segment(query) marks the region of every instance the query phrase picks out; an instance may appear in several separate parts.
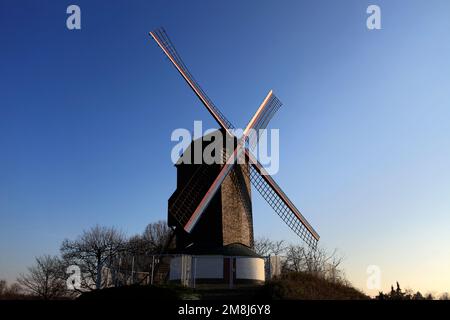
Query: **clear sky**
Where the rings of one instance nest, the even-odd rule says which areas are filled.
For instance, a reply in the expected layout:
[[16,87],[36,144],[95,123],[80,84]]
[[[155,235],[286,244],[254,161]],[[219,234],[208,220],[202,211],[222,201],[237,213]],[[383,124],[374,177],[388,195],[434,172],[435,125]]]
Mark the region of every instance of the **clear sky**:
[[[387,290],[397,279],[403,287],[439,292],[450,290],[450,2],[444,1],[150,1],[0,1],[0,278],[11,280],[33,262],[33,257],[44,253],[57,254],[62,239],[74,237],[95,224],[115,226],[130,235],[141,232],[148,222],[166,218],[168,198],[175,189],[175,170],[170,159],[172,131],[177,128],[192,129],[194,120],[203,120],[205,128],[217,126],[148,35],[153,28],[164,26],[192,72],[212,99],[236,126],[244,126],[268,91],[272,88],[284,104],[269,126],[280,129],[280,171],[274,178],[321,235],[322,246],[337,249],[344,255],[347,277],[358,287],[366,291],[367,265],[378,265],[382,273],[382,289]],[[299,240],[254,191],[255,234],[293,242]],[[370,3],[381,6],[382,30],[369,31],[366,27],[366,8]],[[69,31],[66,27],[66,8],[70,3],[81,6],[81,31]]]

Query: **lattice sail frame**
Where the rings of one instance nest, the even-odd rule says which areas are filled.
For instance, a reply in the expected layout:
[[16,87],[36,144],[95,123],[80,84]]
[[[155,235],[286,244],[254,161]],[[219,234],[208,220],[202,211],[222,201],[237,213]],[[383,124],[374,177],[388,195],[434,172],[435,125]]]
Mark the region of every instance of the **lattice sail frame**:
[[[253,185],[266,201],[286,224],[311,248],[316,248],[318,240],[310,230],[286,203],[262,176],[253,164],[250,169],[250,179]],[[307,221],[303,217],[303,221]]]
[[[252,184],[286,224],[310,247],[316,248],[317,243],[320,238],[318,234],[289,199],[254,156],[245,148],[245,155],[249,160],[251,167],[250,172],[245,172],[249,175]],[[232,129],[236,128],[232,124],[214,104],[206,94],[189,71],[171,41],[164,29],[161,28],[149,33],[153,38],[185,80],[213,117],[226,132],[233,137]],[[187,207],[183,207],[189,199],[187,197],[178,203],[172,206],[179,212],[184,212],[183,216],[188,215]],[[183,219],[179,219],[181,225],[184,225]],[[192,181],[196,174],[202,175],[196,172],[191,179]],[[245,168],[247,166],[240,166]]]
[[188,84],[193,89],[195,93],[215,119],[229,134],[233,136],[233,134],[228,130],[236,128],[232,124],[224,115],[214,104],[210,98],[209,98],[189,71],[171,41],[164,29],[160,28],[150,32],[150,34],[164,52],[180,73]]

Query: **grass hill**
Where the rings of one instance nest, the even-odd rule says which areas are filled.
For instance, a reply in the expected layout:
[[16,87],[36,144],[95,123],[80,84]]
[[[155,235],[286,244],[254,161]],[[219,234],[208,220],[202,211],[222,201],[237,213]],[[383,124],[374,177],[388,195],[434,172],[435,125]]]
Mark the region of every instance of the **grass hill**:
[[276,279],[272,280],[261,286],[247,288],[227,289],[200,289],[196,290],[177,286],[126,286],[115,288],[109,288],[82,294],[78,299],[81,300],[112,300],[116,299],[171,300],[204,300],[256,300],[288,299],[293,300],[327,300],[368,299],[370,298],[348,284],[333,282],[310,274],[299,272],[287,273]]
[[289,272],[291,273],[282,274],[279,278],[269,281],[262,289],[263,296],[273,299],[283,299],[306,300],[352,300],[371,299],[360,291],[356,289],[349,284],[342,281],[332,281],[303,272]]

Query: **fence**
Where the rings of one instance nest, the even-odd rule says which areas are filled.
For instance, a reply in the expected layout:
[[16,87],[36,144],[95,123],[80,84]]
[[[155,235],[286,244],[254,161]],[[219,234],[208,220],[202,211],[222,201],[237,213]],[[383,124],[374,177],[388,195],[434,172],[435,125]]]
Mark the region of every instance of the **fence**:
[[[160,284],[166,284],[172,281],[187,287],[196,287],[196,264],[199,258],[204,259],[204,256],[173,254],[163,254],[159,255],[145,255],[121,257],[116,258],[107,266],[103,268],[104,287],[114,287],[137,284],[143,285]],[[269,279],[281,273],[282,261],[281,257],[277,256],[268,256],[264,258],[264,276],[265,280]]]

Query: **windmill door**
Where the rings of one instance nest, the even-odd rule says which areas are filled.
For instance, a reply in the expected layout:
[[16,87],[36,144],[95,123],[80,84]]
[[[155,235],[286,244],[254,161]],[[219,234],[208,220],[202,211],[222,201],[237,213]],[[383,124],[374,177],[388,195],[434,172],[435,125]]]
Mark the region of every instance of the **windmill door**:
[[192,284],[191,277],[192,257],[188,255],[182,255],[181,258],[181,285],[183,286],[190,287]]
[[234,257],[224,257],[224,268],[223,272],[224,280],[225,284],[228,284],[229,288],[233,288],[234,284],[236,280],[236,258]]

